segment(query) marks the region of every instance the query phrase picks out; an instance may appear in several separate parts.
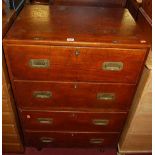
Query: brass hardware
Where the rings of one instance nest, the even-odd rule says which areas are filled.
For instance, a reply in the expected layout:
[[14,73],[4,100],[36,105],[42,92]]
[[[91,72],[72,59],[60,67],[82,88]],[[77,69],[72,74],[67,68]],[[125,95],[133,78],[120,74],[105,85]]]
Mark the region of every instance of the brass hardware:
[[73,38],[67,38],[67,41],[70,42],[74,42],[75,39]]
[[103,126],[104,126],[108,125],[109,121],[110,120],[100,119],[93,119],[92,122],[94,125]]
[[121,71],[123,68],[123,63],[121,62],[105,62],[102,64],[102,68],[103,70],[116,71]]
[[79,56],[80,55],[80,51],[78,50],[76,50],[75,53],[76,56]]
[[41,142],[46,143],[50,143],[54,141],[54,138],[44,137],[42,137],[40,138]]
[[97,93],[97,99],[99,100],[103,100],[110,101],[115,99],[115,94],[113,93]]
[[146,40],[140,40],[140,43],[146,43]]
[[49,68],[50,64],[48,59],[30,59],[29,64],[30,67],[33,68]]
[[90,142],[92,144],[102,144],[104,141],[104,139],[90,139],[89,143]]
[[44,99],[48,99],[52,97],[52,93],[49,91],[34,91],[33,94],[34,97],[37,98]]
[[53,123],[53,119],[51,118],[37,118],[37,121],[42,124],[52,124]]
[[36,40],[40,40],[42,38],[38,37],[35,37],[32,39]]
[[119,41],[115,40],[113,40],[112,43],[117,44],[115,43],[119,43]]

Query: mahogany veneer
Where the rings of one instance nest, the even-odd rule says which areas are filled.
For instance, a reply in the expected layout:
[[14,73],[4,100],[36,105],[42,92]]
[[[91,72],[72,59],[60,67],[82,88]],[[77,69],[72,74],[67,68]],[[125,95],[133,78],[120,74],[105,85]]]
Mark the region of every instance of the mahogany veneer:
[[98,112],[94,112],[88,111],[90,112],[79,111],[81,112],[73,111],[62,111],[64,112],[58,111],[49,111],[51,112],[46,111],[42,112],[43,111],[21,111],[22,115],[23,125],[26,130],[35,130],[36,128],[39,130],[47,131],[51,130],[58,131],[69,131],[67,130],[76,131],[86,131],[86,132],[90,131],[91,132],[96,131],[104,132],[102,131],[108,132],[106,131],[113,132],[120,132],[124,123],[125,117],[126,117],[126,113],[110,113]]
[[125,121],[139,80],[141,75],[146,57],[150,46],[142,32],[130,14],[127,9],[117,9],[89,7],[53,6],[43,6],[35,5],[33,6],[26,6],[21,12],[12,27],[3,41],[5,54],[17,107],[18,110],[26,145],[38,147],[107,147],[116,147],[118,139]]
[[[144,49],[130,49],[96,48],[92,48],[84,47],[86,48],[72,47],[67,47],[61,46],[63,47],[43,46],[26,46],[8,45],[6,48],[9,53],[8,57],[9,63],[12,67],[12,74],[14,79],[23,80],[31,80],[58,81],[56,80],[63,81],[74,81],[107,82],[119,82],[136,83],[138,79],[141,69],[141,67],[145,58],[145,54],[146,50]],[[123,62],[123,69],[116,74],[116,72],[107,71],[102,69],[103,62],[108,62],[110,61],[119,62]],[[27,62],[32,59],[48,59],[50,64],[49,68],[39,68],[33,69]],[[79,51],[79,56],[76,56],[76,51]],[[25,76],[25,72],[27,73]]]
[[[119,110],[126,111],[130,106],[130,105],[135,88],[135,85],[130,84],[104,83],[93,83],[65,82],[26,82],[16,81],[14,82],[15,90],[15,94],[17,103],[20,108],[32,109],[49,110],[55,108],[55,109],[66,108],[70,109],[75,108],[104,108],[107,110],[114,110],[121,111]],[[97,99],[97,97],[101,92],[108,93],[110,92],[115,94],[115,99],[111,100],[102,99],[104,100]],[[38,98],[34,97],[34,93],[37,91],[46,91],[51,92],[51,97],[49,98]]]
[[[119,135],[118,133],[114,133],[108,134],[110,133],[96,132],[33,132],[27,131],[25,134],[26,144],[30,146],[34,146],[39,145],[39,147],[79,147],[96,147],[100,148],[109,147],[114,147],[117,143]],[[47,141],[52,141],[48,143]],[[32,138],[33,136],[33,140]]]

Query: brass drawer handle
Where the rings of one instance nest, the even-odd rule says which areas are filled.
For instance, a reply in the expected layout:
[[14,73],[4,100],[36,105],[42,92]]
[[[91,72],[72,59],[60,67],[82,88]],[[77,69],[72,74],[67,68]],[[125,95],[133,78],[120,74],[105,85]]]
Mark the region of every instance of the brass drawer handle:
[[48,91],[34,91],[33,94],[34,97],[37,98],[44,99],[48,99],[52,97],[52,92]]
[[121,62],[105,62],[102,64],[102,68],[103,70],[112,71],[121,71],[123,68],[123,63]]
[[49,68],[50,64],[48,59],[30,59],[29,64],[30,67],[33,68]]
[[53,119],[51,118],[37,118],[37,121],[42,124],[52,124],[53,123]]
[[102,144],[104,141],[104,139],[90,139],[89,143],[90,142],[92,144]]
[[115,100],[115,94],[113,93],[97,93],[97,99],[99,100],[103,100],[110,101]]
[[41,142],[46,143],[50,143],[54,141],[54,138],[44,137],[42,137],[40,138]]
[[109,121],[110,120],[102,119],[93,119],[92,122],[94,125],[100,126],[104,126],[108,125]]

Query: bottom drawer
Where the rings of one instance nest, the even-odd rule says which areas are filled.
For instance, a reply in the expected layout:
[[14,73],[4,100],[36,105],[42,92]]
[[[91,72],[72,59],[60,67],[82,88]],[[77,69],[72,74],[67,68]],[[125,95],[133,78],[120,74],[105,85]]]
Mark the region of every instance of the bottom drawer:
[[118,137],[119,139],[119,134],[117,133],[109,133],[83,132],[43,132],[26,132],[25,135],[25,141],[27,146],[44,147],[100,147],[98,148],[105,147],[117,147]]

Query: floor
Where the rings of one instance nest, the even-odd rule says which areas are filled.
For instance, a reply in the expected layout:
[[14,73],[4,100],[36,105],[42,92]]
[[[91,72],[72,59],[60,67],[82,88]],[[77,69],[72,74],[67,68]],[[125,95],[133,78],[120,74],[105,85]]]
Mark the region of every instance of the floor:
[[101,152],[99,149],[66,149],[68,148],[64,149],[66,148],[62,149],[48,149],[50,148],[43,149],[40,151],[39,151],[34,148],[26,148],[25,153],[23,154],[7,153],[3,153],[3,155],[117,155],[117,151],[115,149],[105,150]]

